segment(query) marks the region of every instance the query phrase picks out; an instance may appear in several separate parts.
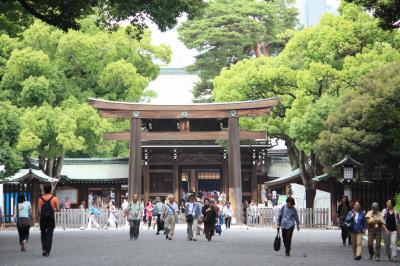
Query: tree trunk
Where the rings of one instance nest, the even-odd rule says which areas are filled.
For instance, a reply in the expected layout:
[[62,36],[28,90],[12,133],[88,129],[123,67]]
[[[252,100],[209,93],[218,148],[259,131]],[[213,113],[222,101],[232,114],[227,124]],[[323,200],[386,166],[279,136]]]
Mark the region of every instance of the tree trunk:
[[300,172],[303,184],[305,186],[306,198],[306,208],[313,208],[314,206],[314,201],[316,194],[316,185],[313,179],[315,176],[314,170],[308,162],[308,159],[305,154],[304,151],[299,151],[299,160]]
[[260,43],[256,43],[255,45],[254,43],[254,51],[256,58],[260,57],[262,54],[261,49],[261,45]]
[[54,159],[55,158],[48,158],[46,166],[46,170],[45,172],[47,176],[48,174],[48,176],[52,177],[53,173]]
[[55,169],[53,175],[54,178],[59,179],[60,177],[61,172],[63,165],[64,160],[65,152],[63,151],[60,157],[57,158],[57,162],[55,166]]
[[260,43],[261,47],[261,51],[264,56],[270,56],[270,54],[269,45],[264,42],[262,42]]

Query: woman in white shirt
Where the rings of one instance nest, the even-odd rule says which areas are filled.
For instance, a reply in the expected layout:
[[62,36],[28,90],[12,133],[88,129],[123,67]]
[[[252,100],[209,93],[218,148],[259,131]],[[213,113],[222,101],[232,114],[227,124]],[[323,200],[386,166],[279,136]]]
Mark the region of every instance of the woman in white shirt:
[[230,205],[230,202],[228,201],[223,209],[223,214],[225,221],[226,229],[230,228],[231,222],[231,220],[233,213],[232,209]]
[[20,244],[22,252],[26,251],[26,245],[29,238],[30,221],[30,217],[32,213],[32,210],[30,202],[26,201],[25,197],[23,193],[19,193],[17,200],[17,205],[14,212],[14,222],[16,222],[18,231]]

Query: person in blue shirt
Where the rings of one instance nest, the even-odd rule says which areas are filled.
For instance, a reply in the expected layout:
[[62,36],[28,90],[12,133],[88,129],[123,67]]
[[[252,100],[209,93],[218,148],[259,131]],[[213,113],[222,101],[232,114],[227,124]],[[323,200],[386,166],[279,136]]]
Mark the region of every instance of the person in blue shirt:
[[288,197],[286,201],[286,204],[280,209],[278,217],[278,231],[281,227],[282,229],[282,235],[283,241],[285,248],[285,252],[286,256],[290,256],[291,244],[291,242],[295,225],[296,223],[298,232],[300,228],[299,225],[300,224],[297,211],[295,207],[294,208],[295,203],[294,199],[292,197]]
[[353,250],[354,258],[355,260],[359,260],[361,259],[362,249],[362,238],[365,232],[366,224],[366,220],[365,213],[362,209],[361,207],[361,203],[358,201],[354,201],[354,205],[353,209],[349,211],[347,215],[345,220],[348,225],[350,225],[350,233],[352,241]]

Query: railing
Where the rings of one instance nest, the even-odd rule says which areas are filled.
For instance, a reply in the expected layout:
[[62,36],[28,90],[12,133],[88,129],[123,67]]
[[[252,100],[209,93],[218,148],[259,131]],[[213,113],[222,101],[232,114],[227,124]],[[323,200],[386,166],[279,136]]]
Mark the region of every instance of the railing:
[[[330,210],[327,208],[298,208],[297,210],[299,218],[300,223],[300,227],[307,228],[327,228],[331,227],[330,214]],[[267,208],[258,208],[252,209],[248,208],[246,218],[244,223],[250,226],[263,227],[272,227],[276,226],[277,222],[278,215],[279,209]]]
[[[55,216],[56,228],[71,229],[87,228],[89,220],[90,214],[88,209],[84,210],[78,209],[63,209],[59,212],[55,212]],[[105,228],[109,227],[108,222],[109,213],[105,211],[100,211],[98,216],[96,214],[96,220],[100,227],[101,228]],[[125,218],[122,210],[118,210],[116,212],[119,225],[124,226],[126,222],[125,223]],[[184,223],[185,219],[184,215],[178,214],[178,223]]]

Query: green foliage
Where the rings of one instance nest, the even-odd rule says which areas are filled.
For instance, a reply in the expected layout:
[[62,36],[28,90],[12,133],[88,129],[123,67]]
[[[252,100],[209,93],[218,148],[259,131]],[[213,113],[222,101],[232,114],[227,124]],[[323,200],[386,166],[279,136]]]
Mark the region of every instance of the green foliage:
[[210,1],[203,14],[183,23],[178,30],[181,39],[187,47],[196,49],[199,53],[196,57],[196,63],[188,69],[199,74],[201,81],[194,87],[194,96],[196,101],[207,101],[211,100],[212,84],[211,80],[220,73],[221,69],[230,66],[243,59],[255,56],[275,54],[281,50],[284,43],[277,35],[295,26],[295,20],[296,12],[292,5],[293,1],[289,0],[267,1],[241,0],[216,0]]
[[39,106],[45,102],[53,106],[58,106],[66,99],[72,96],[85,103],[88,97],[99,97],[117,100],[126,100],[137,101],[150,95],[144,94],[144,90],[150,80],[154,79],[159,74],[159,66],[153,63],[154,59],[167,63],[170,59],[170,48],[164,45],[155,46],[151,44],[150,32],[146,31],[140,41],[130,36],[124,28],[111,33],[103,32],[96,26],[93,18],[89,18],[82,21],[84,32],[72,31],[65,33],[37,21],[23,33],[20,43],[4,35],[0,37],[5,41],[0,46],[0,73],[2,77],[0,88],[0,98],[8,100],[21,107]]
[[47,104],[37,107],[27,108],[21,118],[21,132],[18,139],[18,149],[22,151],[39,151],[39,156],[50,157],[56,157],[60,156],[67,151],[74,151],[85,150],[92,154],[96,151],[96,145],[102,141],[102,133],[110,128],[108,123],[100,118],[96,111],[87,104],[81,104],[75,99],[69,99],[58,107],[52,107]]
[[370,12],[376,17],[380,19],[380,26],[385,29],[391,29],[398,28],[400,25],[399,21],[400,21],[400,0],[346,0],[344,1],[355,3],[363,7]]
[[0,34],[7,34],[13,37],[16,37],[33,23],[33,19],[20,5],[17,1],[0,1]]
[[397,127],[400,122],[400,63],[393,63],[374,71],[361,80],[357,87],[357,90],[344,96],[341,103],[335,112],[331,112],[326,122],[327,129],[322,131],[319,138],[316,143],[316,147],[322,159],[327,162],[331,163],[336,161],[347,153],[364,162],[367,167],[373,167],[377,165],[385,165],[391,170],[398,168],[400,161],[400,129]]
[[396,205],[395,208],[397,211],[398,212],[400,212],[400,193],[397,193],[395,196]]
[[135,37],[137,28],[131,26],[111,32],[102,31],[96,24],[95,16],[80,20],[82,31],[71,30],[66,33],[38,21],[34,22],[31,27],[21,33],[19,38],[11,38],[6,35],[0,35],[0,118],[4,118],[0,126],[0,149],[0,163],[6,166],[8,176],[21,167],[21,153],[28,156],[38,156],[41,169],[53,177],[59,177],[64,156],[126,156],[128,148],[127,142],[105,142],[102,138],[102,133],[109,131],[120,131],[128,129],[125,122],[101,120],[95,110],[87,104],[88,96],[120,101],[142,101],[155,96],[153,91],[144,91],[150,81],[156,78],[159,72],[159,65],[153,62],[169,63],[171,50],[165,45],[152,46],[150,31],[144,31],[140,40]]
[[[33,17],[39,19],[48,24],[66,31],[70,29],[78,30],[81,27],[78,20],[97,13],[98,19],[97,23],[107,28],[116,28],[119,22],[126,21],[135,24],[141,28],[145,28],[144,17],[150,18],[161,30],[165,30],[176,25],[178,17],[185,12],[191,16],[199,12],[205,4],[200,0],[170,0],[166,1],[162,0],[145,1],[135,0],[131,1],[119,0],[93,0],[89,1],[69,0],[61,0],[57,1],[49,0],[36,1],[22,0],[4,0],[0,5],[1,14],[0,19],[4,18],[5,22],[0,21],[0,27],[8,32],[18,32],[22,26],[26,26]],[[16,25],[12,25],[13,18],[17,21]]]
[[[369,157],[379,145],[396,148],[398,144],[394,140],[398,133],[394,128],[389,127],[385,133],[389,139],[381,142],[376,134],[369,135],[361,128],[370,126],[372,132],[381,130],[376,126],[383,117],[373,116],[368,118],[369,123],[357,129],[342,126],[339,121],[346,121],[347,125],[359,125],[361,115],[367,111],[362,105],[368,105],[369,99],[359,99],[359,105],[351,104],[346,99],[347,95],[359,89],[358,83],[362,77],[380,67],[392,62],[400,61],[400,53],[398,49],[398,32],[384,32],[378,25],[378,20],[368,15],[355,5],[348,4],[342,7],[341,16],[325,15],[317,26],[297,32],[289,41],[284,50],[276,57],[245,60],[221,71],[220,75],[214,79],[214,96],[217,101],[251,100],[278,96],[281,102],[267,119],[259,118],[241,124],[249,128],[267,128],[269,136],[277,136],[286,142],[293,167],[300,167],[304,185],[311,190],[313,186],[312,178],[322,173],[325,167],[351,150],[356,159],[362,153]],[[396,113],[393,95],[388,93],[386,112],[392,112],[387,116],[392,122],[397,120],[393,117]],[[324,133],[332,122],[331,114],[336,114],[338,118],[333,129],[338,131],[338,135]],[[383,70],[380,75],[390,80],[394,73],[383,75]],[[385,91],[382,79],[380,91]],[[370,146],[370,153],[366,150],[368,142]],[[373,85],[373,78],[368,80]],[[322,138],[325,144],[319,143]],[[350,109],[356,114],[351,114]]]
[[14,174],[22,165],[22,159],[21,155],[15,148],[20,130],[20,119],[19,119],[21,111],[17,107],[6,101],[2,102],[0,100],[0,165],[5,166],[5,172],[0,172],[0,179],[7,176]]

